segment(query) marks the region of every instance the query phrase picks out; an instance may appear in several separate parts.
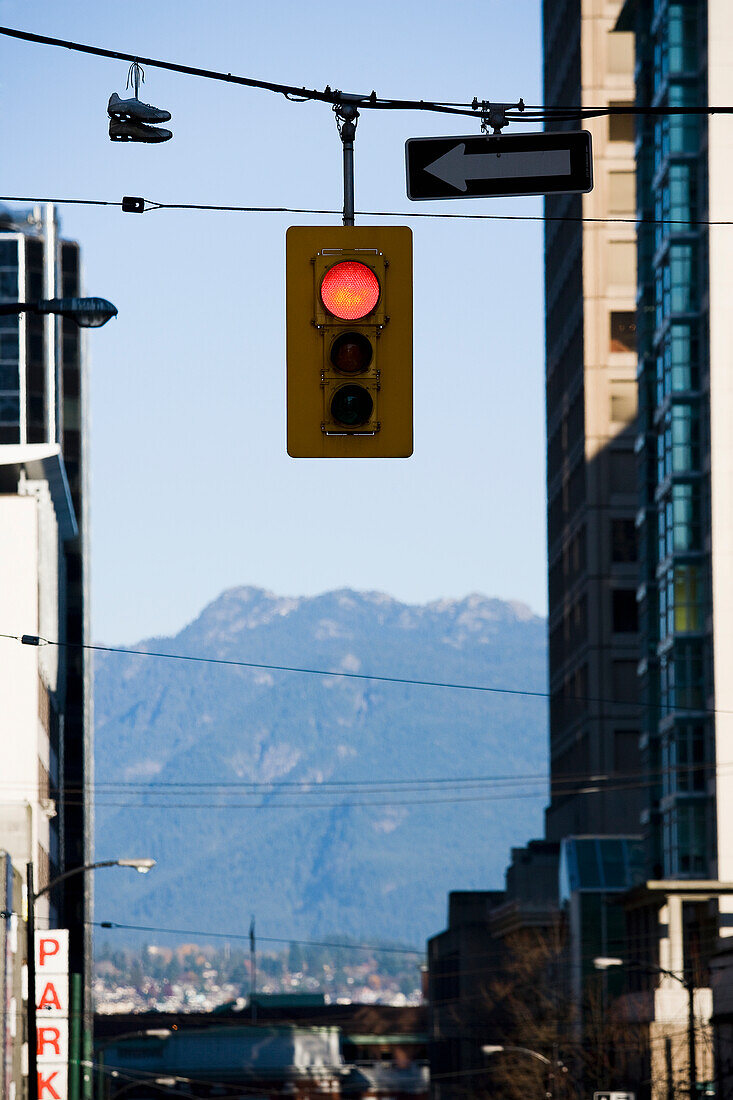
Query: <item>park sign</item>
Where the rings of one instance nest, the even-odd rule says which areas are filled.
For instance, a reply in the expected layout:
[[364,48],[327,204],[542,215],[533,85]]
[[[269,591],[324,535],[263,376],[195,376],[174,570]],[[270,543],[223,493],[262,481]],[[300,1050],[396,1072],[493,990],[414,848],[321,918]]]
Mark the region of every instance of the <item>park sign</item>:
[[38,1100],[67,1100],[68,1091],[69,1009],[69,934],[67,929],[35,931],[35,1004],[36,1008]]
[[593,187],[591,134],[587,131],[542,132],[407,139],[406,147],[407,196],[413,201],[567,193],[588,193]]

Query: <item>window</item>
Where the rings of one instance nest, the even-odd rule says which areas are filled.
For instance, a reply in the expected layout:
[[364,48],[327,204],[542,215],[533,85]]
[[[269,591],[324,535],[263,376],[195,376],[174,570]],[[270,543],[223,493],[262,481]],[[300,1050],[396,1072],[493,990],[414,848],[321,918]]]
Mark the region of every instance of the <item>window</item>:
[[691,165],[687,163],[670,165],[666,178],[657,191],[655,202],[655,216],[657,223],[655,227],[655,245],[657,249],[661,248],[671,235],[690,231],[692,222],[697,216],[697,196],[696,181]]
[[613,738],[614,742],[614,769],[615,773],[628,776],[639,772],[639,730],[614,730]]
[[684,633],[701,630],[703,625],[702,602],[702,581],[700,565],[677,565],[674,571],[674,627],[675,633]]
[[636,472],[635,457],[633,453],[615,450],[610,452],[610,490],[614,493],[633,494],[636,490]]
[[670,305],[672,313],[687,312],[693,307],[692,303],[696,295],[696,288],[694,284],[693,249],[692,245],[686,244],[671,245],[669,256],[670,288]]
[[611,559],[613,563],[632,563],[637,561],[637,540],[635,523],[633,519],[625,518],[613,518],[611,522]]
[[660,683],[662,699],[663,714],[666,715],[675,710],[699,710],[704,708],[705,688],[705,679],[703,651],[701,641],[676,641],[673,651],[664,654],[660,659]]
[[674,404],[660,424],[657,439],[657,481],[661,483],[672,474],[681,474],[697,471],[700,463],[700,433],[699,414],[696,406],[686,403]]
[[613,171],[609,173],[609,212],[616,214],[633,214],[636,209],[635,173],[631,171],[621,172]]
[[610,418],[613,423],[629,424],[635,422],[637,411],[637,389],[636,382],[630,381],[611,381]]
[[628,101],[624,102],[617,101],[609,103],[609,107],[611,112],[608,117],[608,125],[609,123],[608,135],[610,141],[626,141],[633,142],[634,138],[634,118],[633,114],[614,114],[612,109],[620,107],[628,109],[633,108],[634,104]]
[[[697,151],[699,143],[698,118],[695,114],[689,115],[675,115],[665,116],[663,122],[667,125],[669,132],[669,153],[693,153]],[[670,106],[696,106],[698,95],[695,85],[671,84],[668,93],[668,101]]]
[[[18,442],[19,438],[20,406],[19,355],[19,324],[17,316],[0,317],[0,443]],[[14,274],[17,286],[17,269]],[[0,267],[0,278],[3,271]]]
[[607,34],[608,52],[608,72],[617,74],[630,75],[634,68],[634,35],[630,32],[618,32],[612,31]]
[[612,628],[614,633],[629,633],[638,631],[638,606],[636,600],[636,594],[634,589],[614,589],[612,593]]
[[660,561],[675,553],[691,553],[700,549],[701,543],[700,508],[699,493],[692,484],[676,484],[672,486],[671,495],[660,503],[658,514],[658,523],[659,539],[658,556]]
[[699,417],[696,408],[688,404],[676,404],[672,406],[671,425],[672,471],[676,473],[691,471],[698,468],[700,459],[700,442]]
[[674,676],[675,703],[678,708],[689,710],[698,710],[704,708],[704,663],[702,645],[698,642],[687,641],[676,643],[673,658]]
[[634,241],[610,241],[608,255],[608,282],[616,286],[636,287],[636,245]]
[[610,352],[636,352],[636,314],[632,311],[615,311],[610,313]]
[[697,348],[697,341],[689,324],[676,322],[671,324],[657,355],[656,366],[656,404],[662,404],[665,398],[671,394],[698,389]]
[[666,38],[668,61],[668,71],[672,74],[695,71],[697,65],[697,29],[696,20],[697,14],[695,6],[679,3],[669,3],[666,30]]
[[701,566],[695,564],[678,564],[668,570],[659,584],[659,624],[660,640],[674,634],[694,633],[703,629],[704,610],[703,601],[703,582]]
[[681,801],[664,815],[664,876],[703,876],[707,871],[705,833],[705,804],[699,801]]
[[636,702],[638,697],[637,666],[636,661],[613,660],[612,667],[613,701],[617,703],[627,704]]

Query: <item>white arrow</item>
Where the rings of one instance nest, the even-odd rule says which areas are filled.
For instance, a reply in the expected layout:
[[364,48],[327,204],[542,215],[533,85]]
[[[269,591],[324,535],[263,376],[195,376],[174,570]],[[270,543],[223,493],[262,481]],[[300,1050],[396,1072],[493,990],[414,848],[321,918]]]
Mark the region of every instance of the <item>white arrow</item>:
[[476,154],[465,154],[465,143],[459,143],[423,170],[462,192],[467,191],[467,181],[571,175],[570,154],[569,149],[505,152],[491,152]]

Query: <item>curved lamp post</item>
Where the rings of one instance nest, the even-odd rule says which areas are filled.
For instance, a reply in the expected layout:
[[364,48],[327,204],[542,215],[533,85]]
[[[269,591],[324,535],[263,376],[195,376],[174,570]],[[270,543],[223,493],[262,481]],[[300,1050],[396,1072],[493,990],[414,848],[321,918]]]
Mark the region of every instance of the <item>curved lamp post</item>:
[[28,1100],[38,1100],[37,1041],[36,1013],[35,964],[35,904],[38,898],[46,894],[60,883],[74,875],[110,866],[130,867],[143,874],[148,872],[157,862],[153,859],[116,859],[96,862],[73,868],[56,877],[36,892],[34,888],[34,862],[27,863],[27,927],[28,947],[27,951],[28,995]]
[[17,303],[0,303],[0,316],[18,314],[28,312],[39,314],[57,314],[75,322],[80,327],[100,327],[117,314],[117,308],[107,299],[92,297],[90,298],[77,298],[43,299],[35,302]]
[[503,1052],[515,1052],[525,1054],[539,1061],[550,1068],[550,1076],[552,1083],[552,1090],[547,1095],[557,1098],[557,1076],[559,1069],[567,1073],[567,1068],[556,1056],[552,1059],[534,1050],[522,1046],[504,1045],[483,1045],[481,1049],[485,1055]]
[[695,1035],[694,996],[694,978],[691,971],[689,978],[685,975],[655,965],[633,960],[628,961],[621,958],[611,957],[596,957],[593,961],[596,969],[604,971],[614,967],[624,967],[652,974],[664,975],[677,981],[686,989],[688,998],[688,1025],[689,1091],[690,1100],[694,1100],[697,1094],[696,1040]]

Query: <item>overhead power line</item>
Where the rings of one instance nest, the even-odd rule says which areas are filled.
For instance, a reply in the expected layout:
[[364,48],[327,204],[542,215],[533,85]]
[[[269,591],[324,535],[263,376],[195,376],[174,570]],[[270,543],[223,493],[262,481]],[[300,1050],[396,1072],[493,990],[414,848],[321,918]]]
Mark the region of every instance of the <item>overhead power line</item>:
[[[466,213],[451,213],[416,211],[372,210],[356,210],[355,214],[362,217],[413,219],[424,218],[430,219],[499,221],[522,222],[602,224],[637,226],[641,225],[695,227],[717,227],[733,225],[733,220],[687,219],[664,219],[610,216],[604,217],[594,217],[539,214],[535,215]],[[324,215],[342,217],[342,209],[188,203],[170,203],[144,199],[144,213],[160,210],[169,210],[203,212]],[[17,203],[122,207],[122,200],[111,200],[26,196],[0,196],[0,202],[13,202]]]
[[471,103],[451,103],[419,100],[385,99],[377,97],[374,91],[366,95],[346,93],[328,86],[321,90],[274,82],[142,56],[138,54],[131,54],[0,26],[0,34],[39,44],[61,47],[74,51],[153,67],[184,74],[281,94],[292,101],[301,102],[306,100],[323,102],[333,106],[347,101],[361,108],[426,111],[475,117],[482,104],[476,99]]
[[[200,930],[137,925],[108,921],[85,921],[88,925],[105,929],[123,930],[178,935],[204,936],[217,939],[250,941],[249,933],[212,932]],[[424,956],[424,950],[357,943],[356,944],[271,937],[263,936],[257,933],[257,942],[275,943],[279,944],[322,947],[336,949],[355,950],[418,956]]]
[[[23,644],[33,646],[50,645],[65,648],[146,657],[217,666],[284,672],[332,678],[350,679],[399,685],[429,687],[540,699],[552,699],[552,692],[544,691],[396,676],[341,670],[329,670],[303,666],[293,666],[187,654],[177,654],[152,650],[57,641],[36,635],[0,633],[0,638],[17,641]],[[563,703],[570,706],[582,703],[588,703],[618,708],[629,708],[633,711],[648,709],[663,712],[668,708],[665,703],[645,702],[638,700],[622,700],[580,695],[566,698]],[[689,709],[697,715],[713,715],[732,714],[733,710],[696,707]]]
[[157,651],[56,641],[33,635],[16,635],[0,633],[0,638],[15,640],[28,645],[51,645],[60,647],[158,658],[229,667],[247,668],[266,671],[278,671],[319,676],[372,681],[414,686],[423,686],[541,698],[547,698],[546,692],[453,682],[362,673],[340,670],[328,670],[299,666],[293,666],[180,654],[174,654]]
[[[269,81],[132,54],[1,26],[0,34],[38,44],[54,46],[81,53],[150,66],[178,73],[281,94],[293,102],[320,101],[333,106],[347,102],[362,109],[417,111],[459,115],[480,118],[492,105],[488,102],[474,97],[471,102],[457,103],[424,99],[420,100],[380,97],[373,91],[368,94],[345,93],[328,85],[322,90]],[[615,114],[628,114],[654,117],[662,115],[708,115],[733,113],[733,107],[708,105],[686,106],[669,105],[649,107],[616,104],[594,107],[575,105],[558,106],[526,105],[521,101],[506,110],[507,121],[573,121]]]
[[[289,809],[310,810],[338,810],[361,807],[368,808],[419,808],[438,805],[457,805],[478,802],[493,802],[523,799],[539,799],[546,796],[545,788],[538,790],[515,790],[495,792],[490,791],[480,794],[415,798],[407,799],[394,795],[384,799],[340,800],[332,799],[326,802],[300,801],[262,801],[262,796],[256,796],[258,801],[190,801],[186,802],[169,800],[155,802],[147,800],[134,800],[116,801],[100,798],[95,798],[95,806],[99,809],[113,808],[143,810],[159,809],[236,811],[249,810],[262,811]],[[553,796],[571,795],[575,796],[647,789],[657,781],[652,778],[641,778],[636,782],[598,783],[550,791]],[[81,796],[63,798],[65,806],[84,806]]]
[[[680,764],[644,770],[634,769],[615,772],[570,772],[554,777],[547,771],[492,775],[389,778],[354,780],[323,780],[319,779],[283,780],[163,780],[132,780],[96,781],[85,784],[71,784],[65,788],[66,793],[75,794],[92,791],[99,793],[118,791],[135,794],[154,792],[249,794],[338,794],[342,793],[357,794],[396,792],[403,793],[423,792],[434,788],[438,790],[482,788],[489,786],[505,787],[525,783],[552,783],[553,788],[563,789],[581,783],[596,783],[643,778],[653,780],[678,774],[716,772],[721,773],[733,769],[733,762],[712,761]],[[0,782],[0,791],[40,789],[40,784],[30,785],[20,781]],[[166,736],[168,731],[162,730],[161,735]]]

